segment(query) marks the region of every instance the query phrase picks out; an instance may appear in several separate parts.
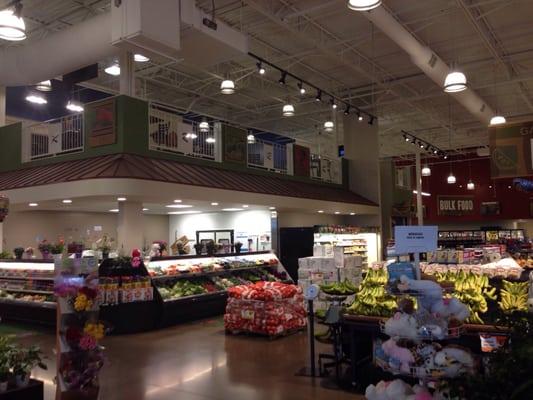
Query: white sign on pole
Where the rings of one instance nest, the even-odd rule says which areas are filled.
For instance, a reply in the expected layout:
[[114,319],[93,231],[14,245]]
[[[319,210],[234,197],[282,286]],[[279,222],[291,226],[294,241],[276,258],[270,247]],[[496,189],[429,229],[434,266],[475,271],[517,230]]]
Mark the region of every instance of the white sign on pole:
[[395,226],[395,248],[396,254],[419,253],[431,251],[435,251],[437,247],[438,226]]

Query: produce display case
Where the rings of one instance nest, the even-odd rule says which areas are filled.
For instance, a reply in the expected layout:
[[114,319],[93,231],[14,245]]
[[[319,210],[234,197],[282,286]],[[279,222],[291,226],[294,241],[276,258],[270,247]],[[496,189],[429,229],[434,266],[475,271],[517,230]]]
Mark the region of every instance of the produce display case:
[[54,265],[53,260],[33,260],[0,260],[0,317],[4,319],[35,323],[54,326],[56,319],[56,304],[53,291],[54,281]]
[[163,308],[160,324],[166,326],[185,321],[223,314],[225,309],[228,288],[235,286],[264,280],[269,281],[287,281],[287,273],[276,256],[269,251],[262,252],[216,255],[211,257],[201,256],[182,256],[153,258],[148,264],[147,268],[157,293],[161,297]]

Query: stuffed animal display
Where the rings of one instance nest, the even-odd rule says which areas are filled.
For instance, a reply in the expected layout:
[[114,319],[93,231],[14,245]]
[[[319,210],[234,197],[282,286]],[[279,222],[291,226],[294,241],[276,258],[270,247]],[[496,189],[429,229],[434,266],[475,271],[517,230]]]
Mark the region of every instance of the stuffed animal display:
[[[382,344],[382,348],[386,356],[399,361],[400,365],[400,371],[404,373],[410,373],[410,367],[414,364],[415,360],[413,353],[410,349],[403,347],[398,346],[397,341],[390,339]],[[393,365],[390,366],[393,367]]]
[[381,381],[376,385],[369,385],[366,389],[365,394],[366,400],[434,400],[441,399],[440,394],[437,392],[433,395],[425,388],[419,385],[416,385],[412,387],[400,379],[397,379],[393,381]]
[[394,316],[390,318],[385,322],[384,331],[388,336],[393,337],[399,337],[408,338],[414,340],[418,340],[418,326],[416,318],[412,315],[405,313],[397,312]]
[[470,312],[467,306],[455,297],[445,298],[435,302],[431,306],[431,312],[438,317],[446,318],[450,318],[452,317],[462,322],[466,320],[470,316]]
[[441,286],[435,282],[427,280],[417,280],[411,279],[404,275],[402,275],[398,284],[398,289],[403,292],[409,291],[412,292],[416,292],[418,296],[418,305],[424,308],[428,311],[431,311],[431,305],[437,301],[441,300],[443,296],[443,291]]

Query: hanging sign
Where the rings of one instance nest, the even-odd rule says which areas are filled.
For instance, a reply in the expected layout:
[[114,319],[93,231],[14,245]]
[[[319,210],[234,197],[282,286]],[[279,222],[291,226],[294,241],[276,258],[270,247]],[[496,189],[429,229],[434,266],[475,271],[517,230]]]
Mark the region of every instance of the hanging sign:
[[518,177],[529,176],[533,175],[533,161],[532,157],[533,139],[533,122],[524,122],[526,123],[508,124],[489,128],[489,135],[491,162],[491,178]]
[[437,248],[437,236],[438,226],[395,226],[395,250],[396,254],[419,253],[431,251],[435,251]]
[[263,146],[263,152],[264,162],[263,164],[265,168],[269,169],[273,169],[274,167],[274,153],[273,146],[272,144],[264,143]]
[[445,216],[457,216],[470,215],[474,214],[474,196],[438,196],[437,201],[438,215]]

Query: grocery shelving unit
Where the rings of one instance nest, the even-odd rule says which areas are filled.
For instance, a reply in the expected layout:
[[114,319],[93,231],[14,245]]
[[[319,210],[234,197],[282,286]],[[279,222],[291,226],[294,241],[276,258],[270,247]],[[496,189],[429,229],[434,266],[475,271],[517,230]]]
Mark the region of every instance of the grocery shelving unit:
[[226,289],[237,284],[249,283],[254,279],[260,280],[262,276],[272,279],[282,279],[286,276],[286,272],[277,257],[268,251],[261,252],[221,254],[209,257],[203,256],[185,256],[163,257],[154,258],[148,263],[147,268],[151,276],[154,287],[162,299],[163,308],[160,325],[167,326],[182,322],[223,314],[225,309],[227,294]]
[[53,260],[39,260],[35,259],[25,260],[16,260],[0,260],[0,315],[3,319],[42,324],[51,326],[55,325],[56,315],[56,304],[53,291],[54,281],[54,265]]

